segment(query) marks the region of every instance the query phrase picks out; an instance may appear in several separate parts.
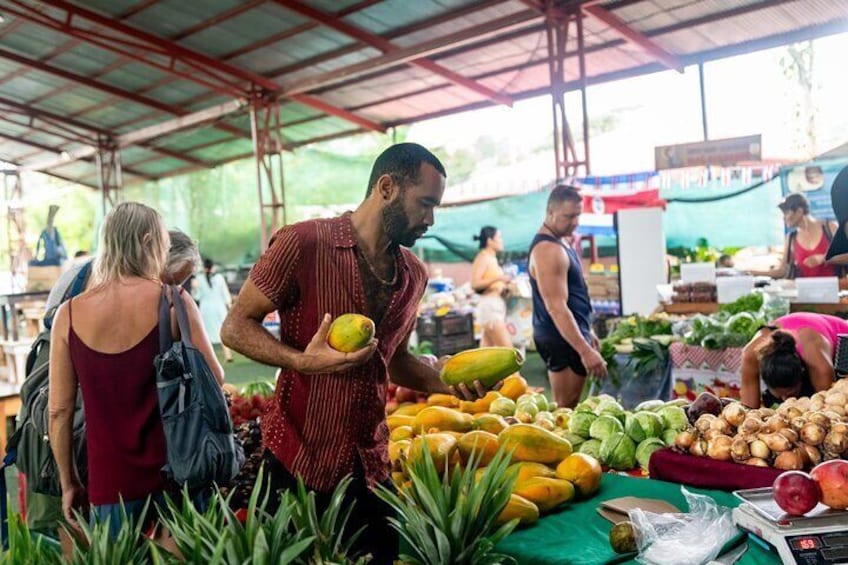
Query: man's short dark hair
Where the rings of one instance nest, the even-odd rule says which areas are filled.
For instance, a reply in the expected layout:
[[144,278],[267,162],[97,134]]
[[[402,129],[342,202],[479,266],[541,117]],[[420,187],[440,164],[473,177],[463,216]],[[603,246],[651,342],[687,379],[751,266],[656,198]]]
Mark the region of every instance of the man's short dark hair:
[[391,146],[380,154],[375,161],[372,169],[367,188],[366,197],[370,196],[374,186],[379,178],[388,173],[398,185],[403,188],[420,181],[420,168],[422,163],[427,163],[433,166],[443,177],[447,176],[444,166],[434,154],[424,147],[415,143],[400,143]]
[[552,190],[549,196],[547,207],[549,210],[565,202],[582,203],[583,198],[578,189],[572,186],[561,184],[557,184]]

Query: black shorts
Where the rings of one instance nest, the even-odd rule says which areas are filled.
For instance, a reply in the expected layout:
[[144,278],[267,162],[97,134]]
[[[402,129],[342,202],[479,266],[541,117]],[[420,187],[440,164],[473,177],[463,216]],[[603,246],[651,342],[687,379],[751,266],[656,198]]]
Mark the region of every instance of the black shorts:
[[551,337],[534,336],[537,351],[545,363],[549,372],[559,372],[569,368],[579,376],[585,377],[587,372],[581,361],[580,356],[573,347],[560,337],[551,338]]

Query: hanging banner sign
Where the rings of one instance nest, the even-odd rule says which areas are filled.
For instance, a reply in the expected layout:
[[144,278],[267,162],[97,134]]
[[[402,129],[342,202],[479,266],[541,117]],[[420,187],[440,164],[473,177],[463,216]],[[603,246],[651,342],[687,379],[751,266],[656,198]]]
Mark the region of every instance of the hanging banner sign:
[[665,202],[660,198],[658,189],[654,189],[627,193],[615,193],[585,190],[580,191],[583,195],[583,206],[584,214],[611,215],[621,210],[637,208],[658,207],[665,208]]
[[762,145],[761,135],[749,136],[708,141],[655,147],[655,170],[661,170],[679,168],[709,166],[732,166],[742,162],[761,161]]

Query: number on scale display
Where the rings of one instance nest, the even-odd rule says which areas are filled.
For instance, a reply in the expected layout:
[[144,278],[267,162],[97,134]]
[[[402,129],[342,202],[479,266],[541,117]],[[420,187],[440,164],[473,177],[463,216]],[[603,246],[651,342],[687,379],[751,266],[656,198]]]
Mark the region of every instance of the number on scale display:
[[805,537],[803,538],[796,538],[791,542],[794,549],[799,550],[815,550],[822,546],[817,538],[813,537]]

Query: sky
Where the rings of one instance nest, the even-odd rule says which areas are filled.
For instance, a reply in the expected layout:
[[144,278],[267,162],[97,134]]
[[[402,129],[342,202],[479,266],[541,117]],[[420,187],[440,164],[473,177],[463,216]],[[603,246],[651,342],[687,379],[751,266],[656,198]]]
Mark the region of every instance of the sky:
[[[682,75],[672,70],[588,88],[588,109],[591,118],[613,116],[615,129],[590,139],[592,174],[615,174],[653,170],[654,146],[703,140],[697,66],[689,66]],[[768,159],[799,160],[807,157],[799,147],[793,120],[797,95],[781,68],[780,59],[787,49],[783,47],[710,62],[705,65],[705,86],[710,139],[757,134],[763,135],[763,157]],[[472,143],[482,135],[502,136],[506,131],[517,144],[537,144],[541,136],[551,137],[551,104],[548,96],[517,102],[513,108],[495,107],[437,119],[412,125],[408,138],[426,145],[453,148]],[[848,77],[845,73],[845,55],[848,51],[848,33],[816,39],[814,70],[816,86],[814,101],[818,108],[818,154],[848,141]],[[573,125],[581,122],[579,93],[568,93],[565,110],[574,109],[569,116]]]

